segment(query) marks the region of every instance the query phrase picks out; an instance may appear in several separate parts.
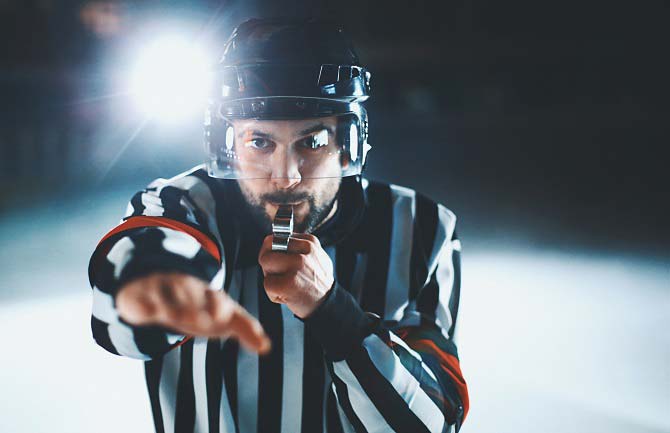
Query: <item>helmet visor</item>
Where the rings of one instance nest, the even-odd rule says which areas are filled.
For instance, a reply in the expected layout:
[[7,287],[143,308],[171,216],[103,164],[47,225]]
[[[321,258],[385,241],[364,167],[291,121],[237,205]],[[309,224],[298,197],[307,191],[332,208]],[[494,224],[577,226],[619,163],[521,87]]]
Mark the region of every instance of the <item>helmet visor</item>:
[[367,128],[364,113],[358,112],[300,119],[237,118],[218,115],[206,120],[206,132],[207,168],[210,176],[223,179],[322,178],[341,177],[360,174],[368,147],[366,142]]

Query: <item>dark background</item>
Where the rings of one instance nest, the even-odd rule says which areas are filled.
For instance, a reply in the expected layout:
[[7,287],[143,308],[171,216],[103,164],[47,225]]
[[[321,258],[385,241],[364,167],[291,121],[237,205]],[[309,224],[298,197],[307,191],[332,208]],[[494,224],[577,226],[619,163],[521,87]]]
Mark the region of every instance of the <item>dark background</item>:
[[[171,132],[174,154],[169,158],[152,151],[152,141],[163,140],[142,132],[120,155],[115,154],[134,132],[133,124],[114,124],[113,111],[119,109],[109,89],[110,77],[124,73],[114,60],[128,37],[149,17],[187,17],[214,41],[222,42],[235,24],[250,16],[291,16],[320,17],[342,23],[352,36],[363,61],[373,73],[373,96],[369,103],[372,146],[367,175],[422,189],[462,215],[463,230],[487,234],[516,233],[544,242],[570,244],[575,241],[625,248],[667,250],[670,228],[666,221],[668,174],[667,75],[663,1],[632,5],[608,2],[462,1],[455,2],[345,1],[210,1],[88,2],[82,1],[0,1],[1,32],[5,52],[0,59],[0,172],[5,186],[0,194],[2,208],[88,187],[106,187],[134,176],[145,183],[157,176],[171,176],[199,160],[179,157],[180,143]],[[89,4],[104,5],[100,31],[85,23],[81,12]],[[194,149],[199,149],[200,131],[197,122],[182,138]],[[139,161],[140,173],[122,161]],[[145,162],[135,149],[143,146]],[[105,22],[113,29],[105,34]]]
[[118,222],[131,195],[157,177],[171,177],[203,161],[201,114],[173,126],[148,121],[134,113],[123,82],[130,62],[144,46],[137,34],[173,29],[210,42],[214,58],[235,24],[254,16],[321,17],[342,23],[352,37],[362,60],[372,72],[368,177],[417,188],[455,211],[463,250],[463,280],[457,330],[460,361],[470,390],[471,410],[462,432],[518,433],[669,433],[670,389],[670,225],[668,221],[668,129],[667,6],[661,1],[632,2],[444,1],[132,1],[0,0],[0,249],[0,329],[4,330],[0,364],[0,432],[58,431],[83,432],[151,431],[150,411],[141,362],[114,357],[95,345],[90,334],[90,292],[86,271],[89,257],[100,237]]

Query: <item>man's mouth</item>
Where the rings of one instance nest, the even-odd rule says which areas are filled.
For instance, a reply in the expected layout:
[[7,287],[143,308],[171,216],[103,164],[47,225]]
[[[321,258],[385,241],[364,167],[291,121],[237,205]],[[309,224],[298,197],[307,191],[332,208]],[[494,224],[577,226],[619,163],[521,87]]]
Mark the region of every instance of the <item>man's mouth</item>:
[[300,204],[304,201],[286,202],[276,202],[270,201],[268,202],[274,206],[287,205],[295,206]]

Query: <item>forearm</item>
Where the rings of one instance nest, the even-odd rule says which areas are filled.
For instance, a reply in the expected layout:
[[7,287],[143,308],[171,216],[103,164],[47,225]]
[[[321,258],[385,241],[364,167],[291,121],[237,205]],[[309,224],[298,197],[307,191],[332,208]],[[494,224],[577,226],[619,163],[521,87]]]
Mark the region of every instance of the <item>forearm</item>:
[[120,318],[116,304],[116,297],[119,290],[130,281],[157,272],[175,272],[187,274],[209,281],[219,269],[218,261],[207,252],[196,239],[185,233],[162,227],[142,227],[124,231],[120,236],[110,240],[112,246],[101,244],[92,257],[89,269],[89,274],[93,291],[93,304],[91,324],[94,338],[98,344],[112,353],[140,359],[149,359],[164,353],[176,346],[183,337],[164,328],[152,326],[134,326]]
[[[320,308],[305,321],[307,329],[321,342],[330,365],[330,369],[339,403],[354,426],[362,426],[368,431],[441,432],[451,425],[459,427],[464,417],[464,405],[463,398],[467,399],[467,390],[460,374],[454,345],[443,337],[439,330],[418,332],[420,328],[413,329],[405,328],[397,330],[365,313],[351,296],[340,286],[336,285]],[[444,352],[453,346],[452,355]],[[464,398],[459,392],[465,392]]]

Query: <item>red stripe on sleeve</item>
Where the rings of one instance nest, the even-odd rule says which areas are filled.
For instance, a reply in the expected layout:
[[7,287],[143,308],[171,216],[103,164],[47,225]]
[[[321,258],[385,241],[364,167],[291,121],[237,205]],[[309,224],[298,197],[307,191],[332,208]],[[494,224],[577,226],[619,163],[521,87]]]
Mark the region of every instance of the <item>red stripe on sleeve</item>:
[[469,397],[466,383],[461,372],[459,360],[456,357],[441,350],[433,341],[425,339],[416,339],[418,340],[407,341],[408,345],[417,351],[430,353],[438,357],[443,368],[452,379],[463,404],[463,422],[469,410]]
[[103,243],[111,237],[121,232],[135,228],[148,227],[163,227],[168,228],[186,233],[192,236],[201,244],[202,248],[215,258],[221,264],[221,255],[215,242],[205,234],[187,224],[166,217],[148,216],[135,216],[129,218],[104,235],[98,244],[98,247],[103,247],[103,253],[107,252]]

